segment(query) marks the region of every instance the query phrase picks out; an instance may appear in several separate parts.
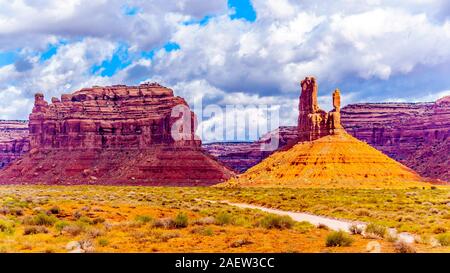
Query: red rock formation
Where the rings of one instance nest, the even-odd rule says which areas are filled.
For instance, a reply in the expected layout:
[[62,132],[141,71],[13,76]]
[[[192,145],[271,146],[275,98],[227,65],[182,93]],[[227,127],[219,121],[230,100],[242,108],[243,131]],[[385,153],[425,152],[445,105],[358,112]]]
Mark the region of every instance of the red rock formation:
[[83,89],[72,94],[61,95],[61,101],[53,97],[51,105],[46,102],[42,94],[36,94],[34,107],[29,121],[31,152],[0,172],[0,183],[29,183],[72,184],[85,183],[110,184],[163,185],[211,185],[227,179],[234,174],[201,150],[201,141],[194,135],[196,119],[183,98],[173,96],[173,91],[157,84],[145,84],[138,86],[129,87],[122,85],[107,87],[96,87]]
[[0,169],[10,164],[10,163],[18,158],[29,150],[28,131],[28,122],[24,121],[0,121]]
[[333,103],[334,109],[328,113],[320,109],[317,102],[317,92],[318,88],[315,78],[311,77],[307,77],[301,83],[302,89],[299,102],[299,127],[288,127],[290,126],[281,127],[274,131],[268,133],[259,140],[252,143],[245,142],[235,143],[219,143],[205,144],[204,148],[221,162],[233,169],[239,172],[244,172],[249,168],[257,164],[276,150],[265,150],[262,145],[270,143],[272,138],[278,138],[278,149],[291,146],[299,141],[311,141],[324,136],[338,134],[344,130],[340,123],[340,92],[337,88],[333,94]]
[[[424,177],[438,178],[444,181],[450,181],[449,165],[450,136],[450,95],[433,103],[365,103],[349,105],[341,109],[341,121],[347,132],[359,139],[364,141],[393,158],[416,171]],[[255,165],[269,155],[262,153],[253,143],[225,144],[217,143],[213,145],[207,144],[205,148],[225,164],[241,172]],[[298,132],[297,126],[280,127],[280,138],[295,139]],[[284,147],[287,143],[280,142],[280,148]]]
[[340,92],[337,88],[333,94],[333,100],[334,110],[327,114],[325,111],[320,109],[317,101],[318,89],[317,83],[314,77],[306,77],[301,83],[301,92],[299,100],[298,134],[299,141],[312,141],[328,135],[338,133],[343,129],[340,123]]

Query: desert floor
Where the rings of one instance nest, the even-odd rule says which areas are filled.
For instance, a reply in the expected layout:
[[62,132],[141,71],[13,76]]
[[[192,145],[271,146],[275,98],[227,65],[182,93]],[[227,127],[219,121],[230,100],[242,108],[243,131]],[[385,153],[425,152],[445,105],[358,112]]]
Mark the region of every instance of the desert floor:
[[[241,188],[233,189],[209,187],[203,188],[94,186],[0,186],[0,252],[231,252],[367,252],[381,247],[381,252],[450,252],[450,187],[438,187],[395,189],[297,189]],[[347,233],[338,233],[322,225],[316,226],[306,222],[295,221],[288,217],[272,214],[256,209],[247,209],[229,205],[224,201],[248,204],[294,212],[301,212],[349,221],[360,221],[368,224],[368,229],[361,235],[357,229]],[[395,228],[398,233],[407,232],[413,236],[415,242],[411,244],[400,244],[394,234],[387,232],[388,228]]]

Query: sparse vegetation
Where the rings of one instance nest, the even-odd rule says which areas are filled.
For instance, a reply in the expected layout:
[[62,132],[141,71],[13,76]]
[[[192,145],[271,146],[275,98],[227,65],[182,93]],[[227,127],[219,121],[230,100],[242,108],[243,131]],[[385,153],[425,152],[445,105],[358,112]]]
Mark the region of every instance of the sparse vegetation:
[[58,221],[58,220],[55,216],[51,215],[47,215],[47,214],[43,212],[40,212],[36,215],[32,216],[28,216],[23,219],[23,223],[27,225],[46,226],[53,226],[54,223]]
[[60,212],[60,208],[58,206],[54,206],[52,207],[47,211],[51,214],[59,214]]
[[416,250],[413,245],[400,240],[401,241],[397,241],[394,246],[395,246],[395,248],[396,252],[401,253],[416,253]]
[[59,221],[55,223],[55,229],[59,232],[61,233],[65,227],[69,225],[69,223],[65,221]]
[[349,236],[349,234],[343,231],[332,231],[326,238],[326,246],[329,247],[344,247],[351,246],[354,240]]
[[269,229],[289,229],[294,225],[294,221],[288,216],[283,216],[275,215],[269,214],[271,215],[267,215],[262,219],[261,220],[259,224],[263,227]]
[[103,238],[99,238],[98,241],[99,246],[104,247],[106,247],[109,243],[109,241],[107,239]]
[[222,211],[218,215],[217,213],[216,220],[217,224],[221,225],[225,225],[230,224],[232,219],[230,214]]
[[[429,238],[417,241],[414,247],[419,252],[430,251],[449,252],[448,243],[450,220],[448,209],[450,191],[439,187],[434,190],[418,188],[390,190],[342,189],[236,189],[148,187],[71,186],[67,187],[50,186],[0,186],[0,250],[6,252],[66,252],[65,245],[70,241],[83,242],[89,252],[234,252],[248,251],[255,252],[265,251],[288,252],[366,252],[367,241],[356,228],[352,233],[356,235],[342,234],[356,242],[344,248],[327,248],[325,243],[327,236],[333,237],[330,230],[252,209],[241,209],[219,202],[208,202],[204,200],[225,201],[247,203],[286,210],[299,211],[370,223],[388,228],[395,228],[400,232],[409,232],[417,238]],[[381,242],[383,251],[399,251],[386,234]]]
[[349,227],[349,230],[350,234],[355,235],[361,235],[363,232],[364,231],[363,228],[358,226],[359,225],[353,224]]
[[181,212],[179,213],[178,213],[176,217],[175,217],[173,221],[176,228],[184,228],[188,226],[188,217],[186,213],[182,212]]
[[135,221],[141,223],[145,224],[151,222],[153,220],[152,217],[151,217],[147,215],[139,215],[135,217]]
[[436,237],[438,238],[436,238],[441,246],[450,246],[450,233],[443,233],[445,234],[441,234]]
[[0,220],[0,232],[6,234],[10,235],[14,233],[15,232],[14,223],[13,223],[9,221],[4,220]]
[[30,235],[43,233],[47,233],[49,232],[47,228],[44,226],[25,226],[23,234],[26,235]]
[[246,239],[239,239],[235,241],[233,241],[230,245],[230,247],[235,248],[241,247],[243,246],[252,244],[253,242],[248,239],[244,238]]
[[193,229],[192,228],[191,233],[196,234],[198,234],[204,236],[211,236],[215,233],[214,232],[211,228],[207,227],[197,227]]
[[365,231],[366,235],[369,236],[374,235],[375,237],[384,238],[386,234],[387,230],[386,227],[383,226],[378,224],[372,223],[371,223],[367,225]]

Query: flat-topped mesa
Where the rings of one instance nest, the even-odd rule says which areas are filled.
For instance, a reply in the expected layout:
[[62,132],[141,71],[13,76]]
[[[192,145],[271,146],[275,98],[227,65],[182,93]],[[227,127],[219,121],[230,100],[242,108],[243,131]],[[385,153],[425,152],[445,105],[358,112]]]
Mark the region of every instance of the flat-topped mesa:
[[337,88],[333,94],[333,103],[334,109],[328,113],[319,108],[317,97],[318,95],[318,86],[315,77],[306,77],[301,83],[301,92],[299,102],[298,133],[300,142],[305,141],[312,141],[331,134],[336,134],[343,130],[343,128],[340,123],[340,92]]
[[29,128],[31,151],[0,171],[0,184],[94,184],[198,186],[212,185],[226,180],[235,175],[232,171],[221,164],[201,149],[201,142],[195,135],[196,118],[184,99],[173,95],[173,91],[158,84],[143,84],[139,86],[114,85],[116,86],[84,88],[72,94],[63,94],[60,100],[53,97],[51,105],[46,102],[42,94],[36,94],[34,110],[30,115]]
[[179,105],[188,107],[186,101],[179,97],[174,97],[172,90],[156,84],[143,84],[139,86],[129,86],[119,85],[108,87],[99,87],[85,88],[72,94],[63,94],[60,100],[53,98],[50,105],[45,101],[43,95],[39,93],[35,95],[35,105],[30,116],[30,138],[31,148],[44,149],[66,148],[73,149],[100,148],[104,149],[113,148],[146,148],[154,144],[174,144],[178,146],[200,146],[200,140],[195,137],[195,116],[190,110],[191,120],[190,137],[175,141],[170,133],[174,123],[181,117],[172,115],[173,108]]

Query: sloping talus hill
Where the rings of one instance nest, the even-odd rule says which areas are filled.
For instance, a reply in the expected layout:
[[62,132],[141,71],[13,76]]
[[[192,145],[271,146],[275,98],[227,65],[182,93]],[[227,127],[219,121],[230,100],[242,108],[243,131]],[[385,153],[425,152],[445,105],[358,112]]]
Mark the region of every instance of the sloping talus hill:
[[419,175],[407,167],[395,161],[369,145],[344,132],[339,134],[326,136],[313,141],[300,142],[289,149],[275,152],[260,163],[251,168],[237,178],[221,185],[232,187],[236,186],[249,187],[336,187],[363,188],[367,187],[374,188],[391,188],[427,185]]

